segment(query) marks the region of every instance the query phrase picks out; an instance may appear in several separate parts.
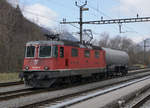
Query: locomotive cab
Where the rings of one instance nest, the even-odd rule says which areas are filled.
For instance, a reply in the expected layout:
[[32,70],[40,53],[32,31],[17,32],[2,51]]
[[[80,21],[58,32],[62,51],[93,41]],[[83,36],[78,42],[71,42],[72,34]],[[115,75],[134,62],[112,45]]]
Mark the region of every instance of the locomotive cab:
[[[25,56],[23,68],[24,71],[35,71],[39,70],[42,71],[46,71],[54,68],[53,65],[53,59],[57,58],[58,54],[58,49],[57,45],[43,44],[38,43],[40,44],[27,44],[25,54]],[[48,64],[50,65],[47,65]]]
[[[58,46],[55,42],[53,45],[53,42],[42,42],[36,41],[38,42],[28,42],[26,45],[25,56],[24,60],[23,71],[20,76],[22,76],[24,78],[25,82],[26,85],[34,87],[34,84],[37,88],[37,85],[35,85],[35,82],[37,82],[37,80],[35,81],[32,80],[35,79],[33,80],[38,79],[48,79],[47,74],[48,72],[53,71],[56,69],[55,67],[58,55]],[[41,73],[44,72],[45,72],[45,74]],[[39,85],[39,82],[38,83]]]

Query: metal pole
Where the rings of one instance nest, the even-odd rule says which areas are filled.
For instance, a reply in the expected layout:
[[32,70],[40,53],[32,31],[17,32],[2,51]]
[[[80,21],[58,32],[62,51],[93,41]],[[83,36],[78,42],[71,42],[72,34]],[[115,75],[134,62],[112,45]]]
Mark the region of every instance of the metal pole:
[[82,16],[82,12],[88,10],[88,8],[83,8],[87,5],[87,1],[84,1],[86,2],[82,5],[80,6],[76,3],[78,2],[75,2],[76,6],[80,8],[80,22],[79,20],[80,28],[80,43],[82,43],[82,39],[83,31],[82,33],[83,27],[83,25],[82,18],[83,20]]
[[145,56],[146,44],[146,40],[144,40],[144,52],[143,56],[144,54],[143,61],[144,63],[143,64],[145,65]]
[[119,32],[122,33],[122,25],[123,24],[119,23]]
[[80,7],[80,41],[82,44],[82,26],[83,28],[82,21],[82,7]]

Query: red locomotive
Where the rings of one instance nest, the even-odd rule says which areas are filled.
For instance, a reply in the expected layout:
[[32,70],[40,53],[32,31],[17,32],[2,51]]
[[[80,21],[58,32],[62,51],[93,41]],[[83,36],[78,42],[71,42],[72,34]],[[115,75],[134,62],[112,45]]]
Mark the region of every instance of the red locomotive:
[[31,41],[26,44],[26,49],[24,62],[23,69],[23,77],[26,85],[34,87],[49,87],[55,83],[58,82],[74,80],[81,80],[82,78],[89,77],[97,77],[102,74],[106,76],[115,74],[121,72],[122,74],[126,74],[127,73],[128,65],[128,54],[122,51],[114,50],[91,45],[87,44],[82,44],[77,42],[65,41]]

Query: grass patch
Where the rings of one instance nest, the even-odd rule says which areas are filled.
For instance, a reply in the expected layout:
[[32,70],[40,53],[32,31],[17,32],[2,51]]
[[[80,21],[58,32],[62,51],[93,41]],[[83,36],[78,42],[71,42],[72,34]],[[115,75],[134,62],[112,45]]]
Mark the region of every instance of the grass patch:
[[20,79],[18,77],[19,73],[15,72],[11,73],[0,73],[0,80],[1,84],[3,82],[8,82],[19,81]]

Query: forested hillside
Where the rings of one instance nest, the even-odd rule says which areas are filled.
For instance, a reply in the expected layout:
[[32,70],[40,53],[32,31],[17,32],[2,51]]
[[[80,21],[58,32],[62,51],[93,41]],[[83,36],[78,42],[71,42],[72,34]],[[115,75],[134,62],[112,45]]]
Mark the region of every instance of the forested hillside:
[[20,10],[19,7],[15,8],[13,8],[10,4],[5,1],[7,0],[0,0],[0,72],[12,72],[21,70],[22,65],[23,61],[24,53],[24,46],[26,42],[32,40],[32,41],[37,40],[44,39],[44,38],[40,29],[38,26],[25,19]]

